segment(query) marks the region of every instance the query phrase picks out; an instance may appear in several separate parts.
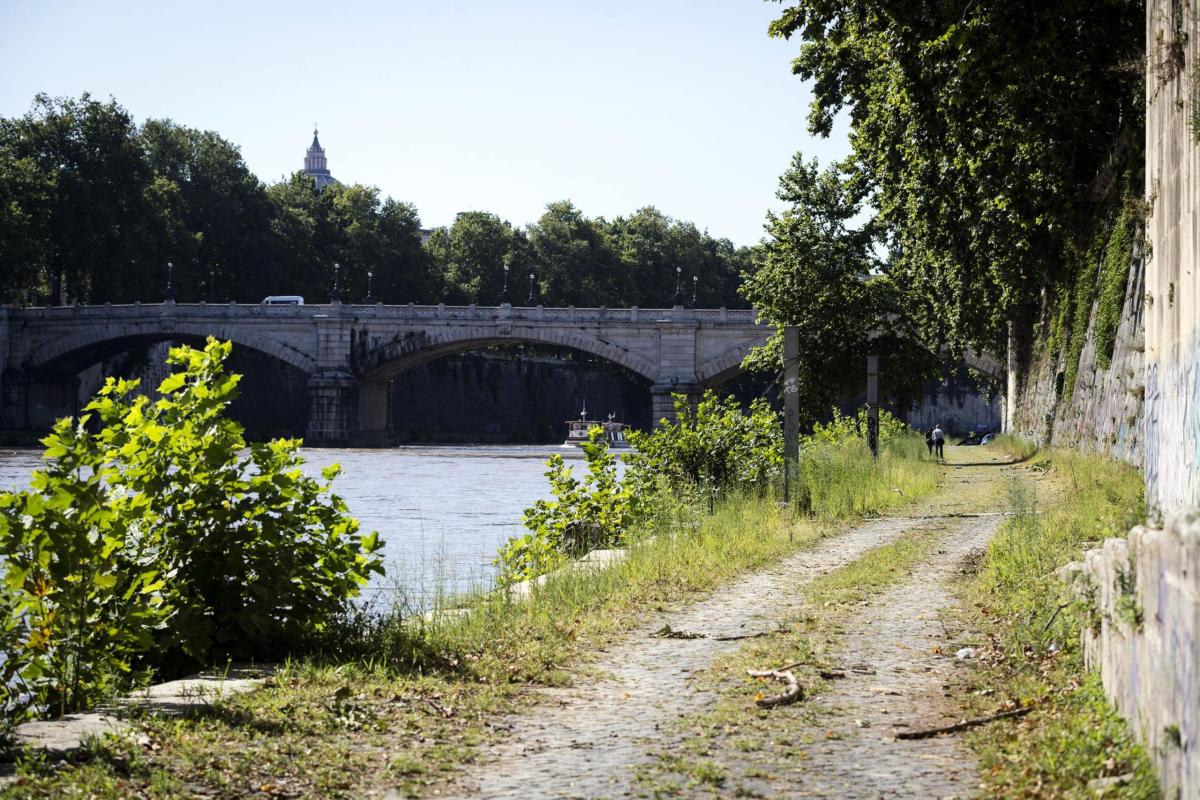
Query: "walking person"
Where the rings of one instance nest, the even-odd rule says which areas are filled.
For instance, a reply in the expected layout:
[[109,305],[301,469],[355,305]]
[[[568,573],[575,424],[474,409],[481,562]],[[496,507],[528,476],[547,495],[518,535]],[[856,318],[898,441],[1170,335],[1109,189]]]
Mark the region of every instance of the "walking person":
[[938,461],[944,461],[944,449],[945,436],[944,432],[938,423],[931,432],[936,457]]
[[927,429],[924,435],[929,457],[932,461],[934,444],[931,429]]

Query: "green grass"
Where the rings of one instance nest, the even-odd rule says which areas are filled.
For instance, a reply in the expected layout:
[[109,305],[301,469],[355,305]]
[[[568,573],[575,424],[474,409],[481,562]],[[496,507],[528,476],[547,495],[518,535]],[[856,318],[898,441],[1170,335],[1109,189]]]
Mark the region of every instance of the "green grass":
[[930,461],[921,459],[926,450],[923,440],[913,434],[893,438],[882,448],[878,461],[872,461],[865,445],[859,441],[849,442],[837,447],[817,446],[804,449],[798,463],[798,495],[802,507],[808,508],[816,517],[843,519],[873,514],[930,493],[938,486],[939,471]]
[[985,728],[970,735],[969,741],[980,757],[986,796],[1064,798],[1096,796],[1085,787],[1090,779],[1133,773],[1132,782],[1107,790],[1108,798],[1156,798],[1158,791],[1150,762],[1131,736],[1129,728],[1106,701],[1097,676],[1084,673],[1079,625],[1087,623],[1087,610],[1070,598],[1054,571],[1081,556],[1084,549],[1110,536],[1123,536],[1131,525],[1143,519],[1142,478],[1132,467],[1101,458],[1053,450],[1030,459],[1028,476],[1016,479],[1009,487],[1010,518],[1003,524],[988,549],[979,572],[963,590],[967,605],[960,622],[985,634],[994,643],[972,681],[981,714],[994,710],[997,696],[1035,709],[1004,738]]
[[1018,461],[1026,461],[1033,457],[1039,450],[1036,444],[1024,438],[1012,434],[1007,433],[998,435],[990,446],[999,449]]
[[[426,794],[474,757],[480,745],[504,735],[492,725],[499,716],[524,709],[531,700],[530,686],[567,684],[585,668],[585,655],[641,621],[648,612],[688,602],[742,572],[769,564],[838,530],[857,515],[878,513],[919,499],[937,486],[938,467],[890,450],[873,464],[862,447],[850,446],[841,454],[827,454],[828,481],[848,481],[853,489],[833,490],[815,469],[807,477],[819,499],[811,516],[778,507],[773,498],[735,497],[718,504],[711,516],[682,503],[666,504],[643,530],[632,533],[629,557],[608,569],[554,574],[526,600],[517,601],[499,592],[455,600],[462,613],[435,614],[430,620],[406,615],[402,609],[382,618],[357,617],[331,631],[323,655],[284,666],[265,689],[218,702],[208,714],[190,719],[149,718],[137,722],[137,731],[150,742],[141,747],[114,740],[96,746],[77,763],[56,766],[30,760],[18,766],[19,783],[7,790],[11,797],[179,797],[207,791],[222,796],[354,797],[388,786],[410,797]],[[687,780],[717,787],[723,776],[701,763]]]

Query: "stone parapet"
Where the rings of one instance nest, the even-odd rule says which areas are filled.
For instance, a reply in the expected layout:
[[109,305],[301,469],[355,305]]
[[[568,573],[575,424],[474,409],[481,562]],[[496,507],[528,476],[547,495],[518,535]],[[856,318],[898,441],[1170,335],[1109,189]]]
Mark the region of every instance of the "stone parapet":
[[1200,508],[1172,514],[1162,529],[1135,527],[1125,539],[1109,539],[1102,547],[1088,552],[1076,587],[1085,598],[1092,613],[1092,625],[1083,631],[1085,657],[1090,668],[1099,670],[1106,693],[1130,723],[1156,766],[1165,797],[1200,798],[1200,594],[1196,577],[1200,575]]

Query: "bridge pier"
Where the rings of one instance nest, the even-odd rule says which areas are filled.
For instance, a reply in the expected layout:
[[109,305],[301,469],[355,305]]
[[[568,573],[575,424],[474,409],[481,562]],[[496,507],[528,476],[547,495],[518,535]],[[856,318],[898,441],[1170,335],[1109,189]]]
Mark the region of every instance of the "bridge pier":
[[391,413],[391,380],[382,381],[358,381],[357,386],[357,425],[354,438],[356,446],[384,446],[392,444],[394,435]]
[[677,420],[678,416],[676,412],[673,395],[678,394],[687,395],[690,405],[694,408],[703,392],[703,387],[695,384],[654,384],[651,388],[651,401],[652,423],[653,427],[660,427],[665,419],[667,424],[674,424]]
[[0,429],[14,434],[16,438],[23,441],[27,438],[32,441],[49,431],[57,420],[77,413],[79,381],[76,376],[37,376],[18,369],[7,369],[0,380]]
[[315,375],[309,379],[309,414],[305,443],[310,446],[343,446],[370,447],[385,446],[391,443],[393,431],[390,415],[390,381],[360,381],[350,374],[342,372],[327,372]]

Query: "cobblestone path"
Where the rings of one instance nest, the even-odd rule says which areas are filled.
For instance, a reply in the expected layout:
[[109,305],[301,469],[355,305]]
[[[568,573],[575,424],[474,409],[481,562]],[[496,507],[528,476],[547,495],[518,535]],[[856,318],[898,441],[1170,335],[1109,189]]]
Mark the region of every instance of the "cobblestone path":
[[[977,788],[976,767],[958,738],[946,737],[908,742],[893,740],[898,731],[952,722],[958,706],[947,699],[945,685],[964,664],[955,660],[937,611],[953,602],[950,583],[967,553],[985,546],[1001,519],[992,507],[999,478],[1011,468],[980,448],[955,449],[944,489],[913,516],[877,519],[821,542],[769,568],[744,576],[683,610],[659,613],[592,662],[596,676],[570,688],[541,690],[542,701],[526,713],[506,720],[509,730],[502,742],[487,748],[461,778],[438,794],[458,798],[620,798],[645,796],[635,782],[635,766],[651,761],[653,750],[678,746],[680,723],[714,705],[714,692],[697,688],[689,678],[700,675],[718,656],[735,650],[745,642],[721,639],[772,630],[803,606],[805,584],[914,529],[927,529],[940,537],[939,549],[902,583],[878,596],[848,621],[834,653],[847,665],[870,665],[870,675],[850,671],[846,680],[831,681],[812,699],[787,709],[801,716],[805,734],[783,744],[786,755],[769,746],[755,757],[722,747],[712,754],[730,777],[719,785],[681,787],[681,795],[899,799],[904,798],[962,798],[972,796]],[[705,639],[663,639],[650,636],[666,624],[676,631],[705,634]],[[771,758],[769,779],[754,765]]]
[[[599,658],[593,666],[606,679],[585,681],[577,687],[542,690],[543,702],[529,713],[510,719],[511,729],[502,744],[484,750],[478,762],[450,793],[454,796],[488,798],[612,798],[630,795],[633,776],[631,766],[641,760],[647,742],[670,723],[703,707],[712,698],[706,692],[680,688],[690,675],[704,669],[717,655],[740,647],[740,640],[722,641],[718,639],[771,630],[803,601],[798,589],[807,580],[849,563],[870,549],[893,540],[922,520],[907,519],[878,519],[826,540],[771,567],[740,578],[705,600],[678,611],[657,615]],[[667,639],[650,637],[665,624],[674,630],[706,634],[704,639]]]
[[792,737],[802,743],[791,758],[771,763],[771,780],[748,776],[761,774],[748,766],[762,759],[729,759],[730,783],[749,796],[803,798],[869,798],[876,800],[972,798],[979,789],[975,762],[961,737],[945,736],[913,741],[895,740],[896,733],[953,723],[957,705],[946,699],[946,689],[958,670],[971,668],[967,662],[956,660],[953,645],[939,620],[938,611],[954,602],[949,586],[967,553],[985,546],[999,523],[999,517],[958,520],[944,535],[935,559],[918,566],[908,581],[874,599],[854,620],[848,621],[836,655],[841,664],[869,667],[868,675],[848,669],[846,679],[827,682],[823,690],[808,701],[802,713],[809,723]]

